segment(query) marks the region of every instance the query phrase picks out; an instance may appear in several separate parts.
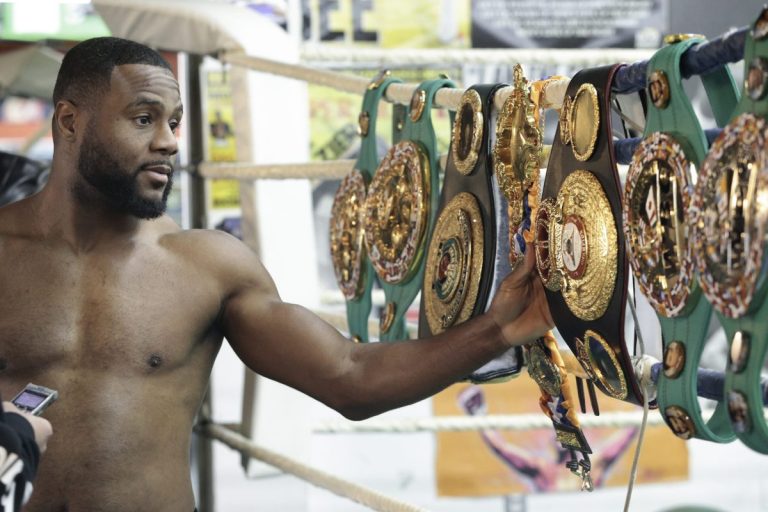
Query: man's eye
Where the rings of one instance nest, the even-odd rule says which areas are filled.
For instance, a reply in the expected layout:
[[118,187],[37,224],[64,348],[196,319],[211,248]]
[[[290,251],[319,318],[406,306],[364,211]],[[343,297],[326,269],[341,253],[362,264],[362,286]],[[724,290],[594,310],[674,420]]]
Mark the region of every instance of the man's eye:
[[151,120],[150,116],[146,115],[142,115],[144,116],[140,116],[135,119],[137,124],[141,126],[147,126],[151,124]]
[[170,123],[169,121],[169,126],[174,133],[176,132],[180,124],[180,122],[176,121],[171,121]]

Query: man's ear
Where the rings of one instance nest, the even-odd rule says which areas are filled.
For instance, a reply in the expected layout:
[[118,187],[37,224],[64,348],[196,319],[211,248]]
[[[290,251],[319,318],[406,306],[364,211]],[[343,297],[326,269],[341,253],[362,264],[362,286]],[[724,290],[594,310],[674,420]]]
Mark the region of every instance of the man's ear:
[[62,100],[57,103],[55,107],[54,124],[60,135],[67,140],[75,140],[76,136],[76,121],[80,112],[74,104],[66,100]]

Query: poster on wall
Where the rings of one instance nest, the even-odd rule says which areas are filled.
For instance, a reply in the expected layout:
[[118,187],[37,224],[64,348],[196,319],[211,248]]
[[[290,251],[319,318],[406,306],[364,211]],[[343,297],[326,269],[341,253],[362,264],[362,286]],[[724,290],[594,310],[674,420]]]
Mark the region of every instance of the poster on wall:
[[639,47],[657,47],[662,35],[669,30],[669,0],[595,0],[587,2],[580,0],[471,0],[471,46],[477,48],[630,48]]
[[[493,496],[581,490],[581,479],[570,472],[564,465],[571,455],[555,441],[554,429],[548,428],[521,431],[486,429],[473,432],[442,432],[437,435],[436,475],[438,494],[442,496]],[[463,383],[454,385],[432,398],[435,416],[543,415],[538,403],[540,392],[536,384],[525,373],[510,381],[496,384],[478,385]],[[625,487],[628,481],[640,426],[623,428],[585,428],[584,433],[591,447],[592,478],[596,488],[616,486]],[[688,479],[688,453],[685,441],[679,440],[664,424],[646,428],[637,483],[658,483]],[[637,411],[637,407],[600,395],[599,400],[601,412]]]
[[[235,132],[233,128],[234,124],[231,86],[227,79],[226,72],[220,70],[214,71],[210,70],[205,72],[205,90],[207,125],[207,160],[216,162],[237,161]],[[239,180],[213,179],[210,185],[212,209],[226,209],[239,207]]]

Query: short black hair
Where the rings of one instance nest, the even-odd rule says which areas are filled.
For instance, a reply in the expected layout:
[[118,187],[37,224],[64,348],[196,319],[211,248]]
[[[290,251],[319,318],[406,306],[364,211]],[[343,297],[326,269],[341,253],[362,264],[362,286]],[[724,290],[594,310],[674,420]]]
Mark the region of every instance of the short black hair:
[[54,106],[62,99],[84,103],[86,99],[98,98],[109,88],[113,67],[129,64],[145,64],[164,68],[172,71],[171,66],[158,52],[142,44],[130,40],[113,37],[99,37],[82,41],[70,49],[63,58],[58,74],[52,97]]

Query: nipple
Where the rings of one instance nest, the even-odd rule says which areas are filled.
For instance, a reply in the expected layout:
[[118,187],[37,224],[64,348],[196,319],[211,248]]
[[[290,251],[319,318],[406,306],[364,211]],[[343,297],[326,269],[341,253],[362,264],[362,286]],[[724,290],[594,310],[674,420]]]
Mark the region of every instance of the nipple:
[[147,363],[148,363],[150,367],[155,368],[159,367],[162,363],[162,358],[155,354],[153,354],[148,358]]

